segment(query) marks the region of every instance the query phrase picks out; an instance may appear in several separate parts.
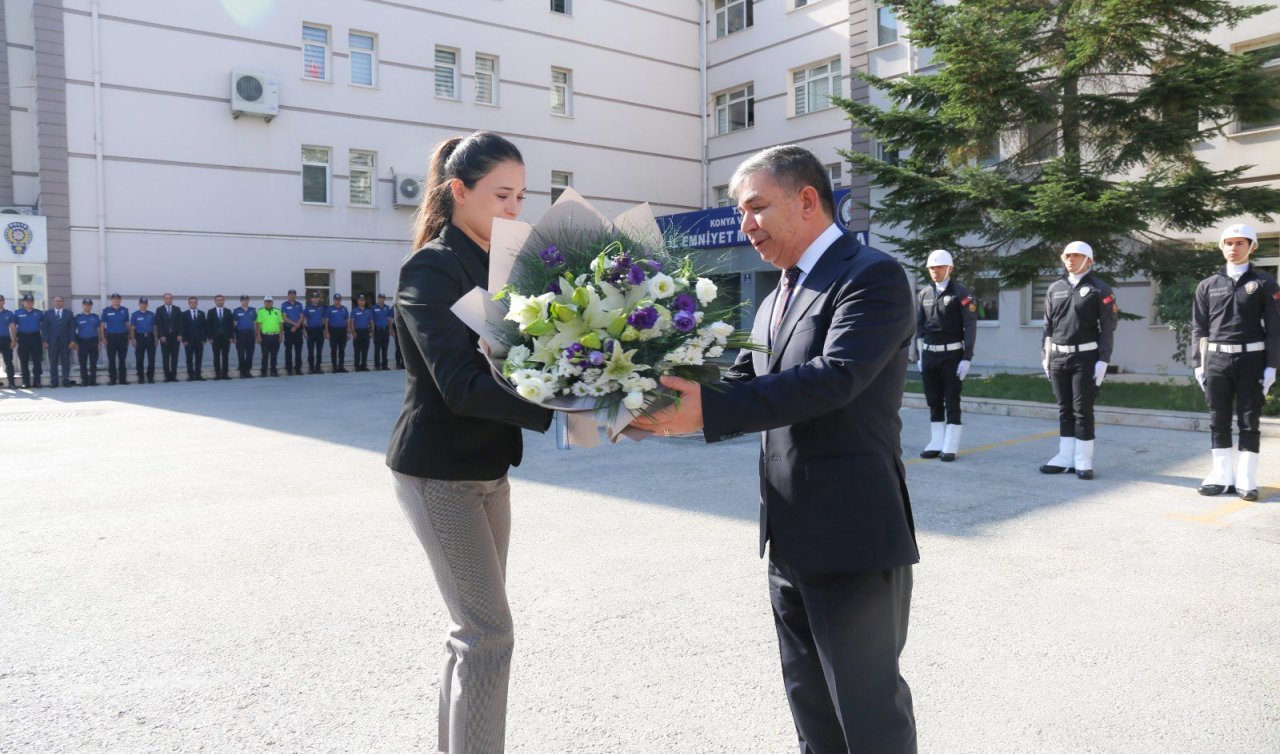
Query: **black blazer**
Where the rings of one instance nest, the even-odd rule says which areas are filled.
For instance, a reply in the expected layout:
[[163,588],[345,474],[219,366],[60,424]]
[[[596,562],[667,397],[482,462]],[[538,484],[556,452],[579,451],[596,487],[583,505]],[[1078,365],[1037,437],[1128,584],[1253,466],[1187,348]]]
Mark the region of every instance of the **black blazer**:
[[394,427],[387,452],[387,466],[398,472],[419,477],[447,480],[494,480],[519,464],[522,456],[521,427],[541,432],[549,427],[553,412],[510,394],[497,382],[484,356],[478,350],[478,336],[465,326],[449,308],[473,287],[488,285],[488,254],[458,229],[447,223],[438,237],[403,261],[394,316],[407,373],[406,395],[401,414]]
[[231,309],[223,307],[223,314],[220,327],[216,307],[211,307],[206,314],[206,328],[209,338],[225,340],[235,338],[235,318]]
[[[804,574],[845,573],[887,569],[919,562],[913,519],[901,456],[899,414],[914,323],[912,287],[902,266],[889,255],[858,242],[847,233],[831,245],[794,293],[769,355],[744,350],[726,376],[722,391],[702,389],[705,440],[713,442],[752,432],[764,432],[760,464],[760,554],[766,541],[787,564]],[[776,290],[759,305],[752,340],[766,344]]]
[[173,316],[169,316],[165,310],[165,306],[162,304],[155,309],[155,329],[158,337],[176,337],[179,333],[179,325],[182,315],[183,310],[176,306],[173,307]]
[[205,324],[206,320],[204,311],[194,310],[194,317],[192,316],[193,310],[185,309],[178,316],[178,335],[188,342],[200,342],[207,338]]

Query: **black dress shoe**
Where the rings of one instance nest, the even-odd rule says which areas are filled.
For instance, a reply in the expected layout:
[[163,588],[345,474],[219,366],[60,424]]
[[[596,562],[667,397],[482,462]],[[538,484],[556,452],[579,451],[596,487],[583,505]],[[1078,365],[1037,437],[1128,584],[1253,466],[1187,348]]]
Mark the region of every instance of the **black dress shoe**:
[[952,453],[940,453],[939,460],[943,462],[952,462],[956,460],[956,454]]
[[1046,464],[1040,466],[1039,469],[1040,473],[1047,474],[1055,474],[1068,473],[1074,471],[1074,468],[1070,467],[1064,467]]
[[1085,480],[1091,480],[1094,478],[1094,474],[1093,470],[1077,470],[1076,475],[1078,479]]
[[1207,496],[1215,496],[1224,493],[1227,489],[1224,485],[1208,484],[1203,484],[1197,490],[1200,495]]
[[940,455],[941,451],[937,450],[924,450],[919,454],[921,458],[928,459],[936,458]]
[[1252,502],[1257,501],[1259,496],[1257,488],[1249,491],[1240,492],[1239,496],[1241,500]]

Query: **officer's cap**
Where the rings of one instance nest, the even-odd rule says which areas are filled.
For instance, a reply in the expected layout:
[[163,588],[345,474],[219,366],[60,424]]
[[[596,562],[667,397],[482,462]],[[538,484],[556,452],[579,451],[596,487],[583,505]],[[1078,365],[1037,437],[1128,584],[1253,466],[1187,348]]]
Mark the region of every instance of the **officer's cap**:
[[380,292],[377,296],[378,299],[384,299],[386,298],[386,294]]
[[274,301],[273,296],[269,295],[267,295],[263,297],[263,301]]
[[239,298],[239,300],[244,301],[248,301],[250,297],[246,294],[242,294]]
[[[94,301],[90,298],[85,298],[83,299],[82,300],[82,304],[87,305],[92,305]],[[0,298],[4,298],[1,295]]]
[[0,301],[4,301],[5,299],[4,295],[2,294],[0,294]]
[[334,300],[340,300],[343,298],[341,294],[337,293],[336,292],[333,296]]
[[1255,231],[1250,225],[1244,224],[1234,224],[1223,230],[1220,237],[1220,247],[1225,251],[1227,247],[1226,243],[1229,239],[1236,238],[1244,238],[1251,241],[1251,251],[1257,249],[1257,236]]
[[297,290],[292,288],[287,291],[288,294],[291,294],[296,295],[297,291],[295,291]]
[[22,297],[22,301],[30,301],[34,302],[34,297],[31,293],[27,293]]
[[149,298],[144,296],[139,298],[138,303],[140,304],[144,304],[149,303]]
[[361,293],[357,295],[357,300],[361,300],[365,299],[365,294]]
[[942,266],[952,266],[954,262],[951,254],[945,250],[938,249],[931,252],[928,257],[926,267]]
[[1070,254],[1081,254],[1091,260],[1094,258],[1092,249],[1090,245],[1081,241],[1073,241],[1066,246],[1063,252],[1064,256]]
[[111,300],[122,299],[121,294],[117,293],[113,293],[110,297]]

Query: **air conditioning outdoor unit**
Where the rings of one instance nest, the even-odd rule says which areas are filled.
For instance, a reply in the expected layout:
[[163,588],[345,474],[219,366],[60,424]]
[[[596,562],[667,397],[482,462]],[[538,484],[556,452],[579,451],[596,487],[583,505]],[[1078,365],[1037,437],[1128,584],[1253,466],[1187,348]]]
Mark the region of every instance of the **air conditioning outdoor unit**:
[[416,177],[393,173],[393,207],[416,207],[420,204],[422,189],[422,180]]
[[4,206],[0,208],[0,214],[9,215],[34,215],[34,208],[27,206]]
[[233,118],[238,118],[242,115],[250,115],[264,118],[269,123],[279,112],[279,83],[275,77],[260,73],[234,69],[231,74],[231,107]]

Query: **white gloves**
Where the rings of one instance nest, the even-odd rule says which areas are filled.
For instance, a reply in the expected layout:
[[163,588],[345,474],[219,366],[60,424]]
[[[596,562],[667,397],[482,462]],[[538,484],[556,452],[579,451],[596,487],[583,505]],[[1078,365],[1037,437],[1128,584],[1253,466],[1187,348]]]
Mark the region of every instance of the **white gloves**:
[[1205,377],[1205,372],[1204,367],[1195,367],[1194,372],[1195,378],[1202,390],[1206,390]]
[[971,364],[970,360],[961,360],[958,364],[956,372],[957,376],[962,382],[968,374]]
[[922,358],[917,361],[917,366],[918,370],[922,375],[923,373],[923,360]]
[[1096,363],[1095,368],[1094,381],[1099,388],[1103,383],[1105,377],[1108,364],[1105,362],[1100,361]]
[[1262,384],[1262,388],[1264,396],[1268,393],[1271,387],[1275,384],[1277,376],[1277,370],[1273,367],[1268,367],[1264,369],[1264,374]]
[[1047,379],[1052,379],[1051,377],[1048,359],[1042,361],[1042,369]]

